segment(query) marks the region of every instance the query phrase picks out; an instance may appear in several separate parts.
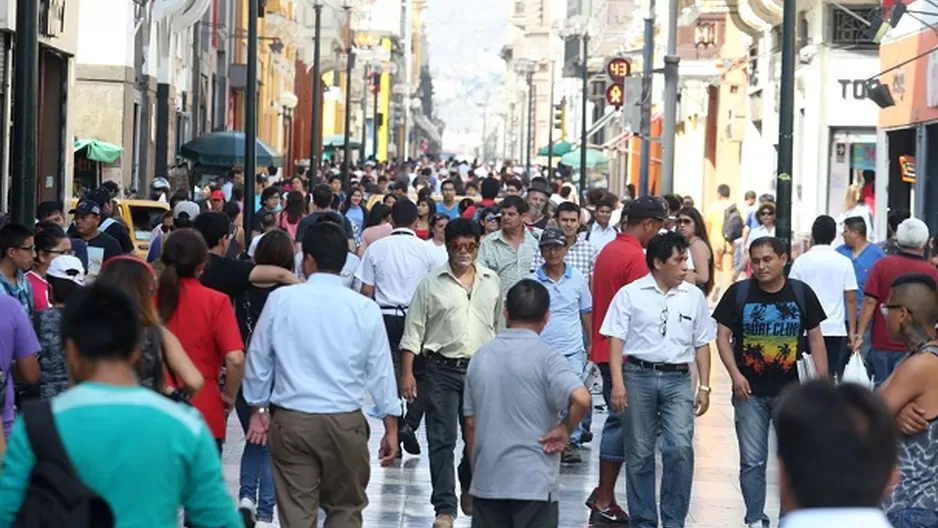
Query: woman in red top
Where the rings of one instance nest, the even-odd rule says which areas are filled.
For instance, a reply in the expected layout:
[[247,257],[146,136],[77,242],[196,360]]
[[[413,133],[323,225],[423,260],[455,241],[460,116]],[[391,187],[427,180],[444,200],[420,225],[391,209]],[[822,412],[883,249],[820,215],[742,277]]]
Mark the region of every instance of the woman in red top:
[[423,240],[428,240],[430,236],[430,229],[431,217],[436,211],[435,201],[429,196],[419,197],[417,204],[418,210],[418,218],[415,233],[417,237]]
[[58,256],[65,255],[72,255],[72,245],[64,230],[57,224],[49,222],[41,222],[36,226],[34,241],[36,252],[36,257],[33,269],[25,274],[33,289],[35,311],[41,311],[50,307],[49,284],[46,280],[46,274],[53,259]]
[[[202,235],[191,229],[181,229],[173,232],[166,241],[160,258],[165,267],[160,277],[157,296],[158,312],[167,329],[177,337],[188,355],[205,380],[205,386],[191,400],[192,405],[200,411],[221,450],[225,438],[227,413],[233,406],[243,377],[244,367],[244,346],[231,302],[225,294],[203,286],[198,279],[208,258],[208,249]],[[222,393],[219,383],[223,364],[226,368],[226,384]]]

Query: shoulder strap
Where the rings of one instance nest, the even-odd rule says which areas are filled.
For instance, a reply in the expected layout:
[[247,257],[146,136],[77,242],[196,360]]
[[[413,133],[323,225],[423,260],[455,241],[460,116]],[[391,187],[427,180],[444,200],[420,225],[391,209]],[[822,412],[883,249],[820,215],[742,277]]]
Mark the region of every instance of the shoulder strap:
[[157,345],[157,355],[158,361],[155,368],[159,370],[159,375],[155,376],[155,380],[159,391],[163,390],[162,375],[163,366],[176,389],[183,388],[178,380],[176,375],[165,354],[165,341],[163,335],[163,325],[158,325],[154,327],[155,331],[154,338]]
[[807,304],[806,299],[807,295],[806,290],[806,284],[796,279],[788,279],[789,284],[790,283],[795,296],[796,302],[801,313],[802,321],[806,321],[806,306]]
[[58,467],[70,477],[74,477],[76,473],[66,452],[55,424],[50,400],[34,401],[26,404],[23,415],[25,420],[27,435],[32,449],[37,460],[51,463]]
[[101,222],[100,227],[99,226],[100,231],[106,231],[109,227],[117,222],[114,218],[108,217]]
[[751,287],[752,279],[747,279],[736,283],[735,299],[738,317],[738,321],[742,324],[745,306]]

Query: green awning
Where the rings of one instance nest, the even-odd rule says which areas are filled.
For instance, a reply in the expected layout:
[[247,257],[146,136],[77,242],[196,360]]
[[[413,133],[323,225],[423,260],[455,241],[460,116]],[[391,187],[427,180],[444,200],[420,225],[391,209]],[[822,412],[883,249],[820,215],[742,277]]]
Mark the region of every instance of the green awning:
[[549,151],[547,145],[538,150],[537,155],[540,156],[548,156],[549,152],[553,156],[562,156],[572,151],[573,147],[571,143],[564,141],[554,143]]
[[[337,134],[335,135],[330,135],[323,138],[323,146],[324,150],[344,149],[345,139],[343,134]],[[361,148],[361,144],[353,138],[350,138],[349,146],[351,150],[356,150]]]
[[119,158],[124,148],[119,146],[105,142],[93,139],[79,139],[74,141],[74,152],[77,153],[85,149],[84,156],[90,160],[105,163],[113,163]]
[[[586,152],[586,164],[589,169],[600,165],[604,165],[608,163],[608,159],[604,153],[596,149],[588,149]],[[574,150],[562,156],[561,161],[563,164],[577,168],[580,166],[581,154],[580,150]]]

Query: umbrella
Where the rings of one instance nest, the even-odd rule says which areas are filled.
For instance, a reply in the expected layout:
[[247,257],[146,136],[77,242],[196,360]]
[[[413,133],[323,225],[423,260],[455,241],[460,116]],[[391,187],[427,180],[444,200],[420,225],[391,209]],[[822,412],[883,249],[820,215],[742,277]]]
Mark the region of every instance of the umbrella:
[[74,141],[73,148],[76,153],[85,149],[85,157],[90,160],[105,163],[113,163],[119,158],[123,150],[122,147],[109,143],[93,139],[79,139]]
[[[204,166],[223,167],[230,167],[236,164],[245,164],[245,133],[235,131],[225,131],[206,134],[192,140],[181,146],[179,150],[179,155],[196,163]],[[283,161],[280,155],[276,150],[259,139],[256,139],[256,167],[275,166],[282,166]]]
[[[344,144],[345,140],[344,135],[340,134],[327,136],[323,140],[323,149],[339,149],[344,148]],[[361,144],[353,139],[350,139],[350,149],[361,149]]]
[[537,152],[537,156],[548,156],[549,153],[555,156],[562,156],[572,151],[573,150],[573,146],[570,142],[561,141],[553,144],[549,152],[547,145],[543,147]]
[[[594,149],[588,149],[586,152],[586,165],[588,168],[592,168],[598,165],[604,165],[608,163],[608,158],[601,151]],[[561,161],[564,165],[568,165],[574,167],[580,167],[581,151],[577,150],[563,155]]]

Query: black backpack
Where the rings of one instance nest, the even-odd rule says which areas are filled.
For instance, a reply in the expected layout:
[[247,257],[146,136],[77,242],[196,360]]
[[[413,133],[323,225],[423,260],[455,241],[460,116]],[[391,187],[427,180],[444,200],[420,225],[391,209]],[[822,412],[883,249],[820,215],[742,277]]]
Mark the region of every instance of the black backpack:
[[741,238],[743,233],[744,223],[736,204],[732,204],[727,207],[724,213],[724,221],[722,234],[726,241],[733,242]]
[[106,501],[81,481],[69,459],[55,425],[50,401],[30,403],[25,409],[23,415],[29,441],[35,457],[35,462],[23,501],[13,524],[13,528],[113,528],[114,522],[112,510]]

